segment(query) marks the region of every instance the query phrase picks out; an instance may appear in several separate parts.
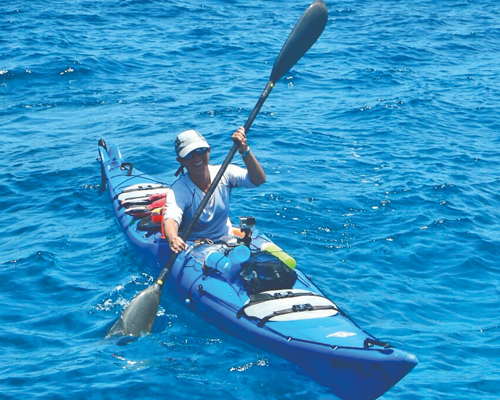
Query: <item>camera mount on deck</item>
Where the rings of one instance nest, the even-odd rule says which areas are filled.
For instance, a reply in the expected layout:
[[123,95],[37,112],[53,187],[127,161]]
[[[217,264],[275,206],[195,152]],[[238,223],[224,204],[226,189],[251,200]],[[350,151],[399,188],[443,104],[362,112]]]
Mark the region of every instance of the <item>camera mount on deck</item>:
[[243,243],[248,247],[249,247],[252,240],[251,238],[252,230],[255,227],[256,223],[255,217],[249,216],[242,216],[244,217],[240,217],[240,230],[246,235],[242,238],[238,240]]

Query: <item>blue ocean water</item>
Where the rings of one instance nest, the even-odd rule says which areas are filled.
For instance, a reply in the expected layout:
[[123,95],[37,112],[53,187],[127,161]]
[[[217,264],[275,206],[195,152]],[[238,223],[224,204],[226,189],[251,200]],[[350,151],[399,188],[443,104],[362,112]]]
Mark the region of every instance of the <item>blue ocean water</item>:
[[[195,399],[220,396],[229,399],[335,399],[329,391],[303,375],[294,365],[224,334],[194,316],[166,292],[163,297],[158,331],[134,343],[120,347],[101,339],[128,301],[154,279],[154,273],[140,263],[116,225],[108,196],[100,194],[100,169],[96,159],[98,138],[119,145],[123,155],[143,171],[171,183],[176,167],[172,141],[179,132],[192,126],[205,134],[212,146],[212,161],[221,162],[231,147],[230,134],[246,120],[265,85],[277,54],[308,2],[209,0],[197,3],[174,0],[12,1],[0,5],[0,142],[2,150],[0,184],[0,397],[51,399]],[[327,3],[330,17],[325,33],[307,55],[277,84],[249,133],[249,142],[268,174],[268,183],[254,191],[234,191],[231,214],[235,223],[240,215],[255,215],[260,229],[296,258],[299,267],[365,330],[418,357],[421,363],[383,399],[497,399],[500,384],[500,287],[499,283],[500,229],[500,91],[498,61],[500,54],[500,3],[493,0],[348,1]]]

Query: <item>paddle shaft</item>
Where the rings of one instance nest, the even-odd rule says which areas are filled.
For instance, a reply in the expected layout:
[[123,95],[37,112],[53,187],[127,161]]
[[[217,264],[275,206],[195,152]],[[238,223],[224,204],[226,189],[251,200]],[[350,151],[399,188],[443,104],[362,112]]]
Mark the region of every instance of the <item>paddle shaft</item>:
[[[327,22],[327,12],[325,4],[322,0],[315,0],[306,11],[296,25],[282,48],[276,60],[269,80],[259,99],[244,126],[246,134],[252,125],[262,106],[271,92],[276,82],[283,77],[308,50],[316,41],[322,33]],[[235,154],[240,144],[234,143],[231,149],[192,218],[183,233],[181,237],[185,242],[188,239],[199,219],[209,200]],[[179,253],[173,253],[157,278],[156,282],[161,288],[169,272]]]
[[[240,144],[235,142],[230,150],[216,176],[212,182],[209,188],[195,212],[187,227],[182,233],[181,238],[185,241],[187,241],[206,206],[227,168],[231,162]],[[262,106],[268,97],[274,87],[274,83],[270,80],[267,84],[244,126],[245,132],[246,134],[252,125]],[[169,259],[165,266],[160,273],[156,282],[161,286],[162,286],[171,269],[171,268],[179,253],[174,253]]]

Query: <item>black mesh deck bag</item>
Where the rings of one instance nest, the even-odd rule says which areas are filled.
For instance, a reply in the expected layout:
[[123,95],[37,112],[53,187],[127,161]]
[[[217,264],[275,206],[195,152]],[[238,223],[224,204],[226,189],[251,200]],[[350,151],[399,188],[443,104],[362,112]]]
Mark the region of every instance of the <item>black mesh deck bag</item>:
[[243,264],[240,276],[243,285],[249,294],[254,294],[270,290],[275,290],[288,289],[292,288],[297,278],[296,272],[285,264],[280,259],[267,252],[261,251],[253,254],[247,262]]

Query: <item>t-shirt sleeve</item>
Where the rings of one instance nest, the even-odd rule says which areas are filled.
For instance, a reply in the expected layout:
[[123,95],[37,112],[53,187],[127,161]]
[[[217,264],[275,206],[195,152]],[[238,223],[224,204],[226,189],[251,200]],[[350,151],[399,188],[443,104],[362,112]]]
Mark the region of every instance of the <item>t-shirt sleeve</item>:
[[238,166],[230,163],[226,171],[231,188],[232,187],[257,188],[257,186],[252,183],[249,176],[247,169]]
[[165,206],[164,219],[172,219],[176,221],[180,226],[181,224],[183,213],[182,195],[176,197],[174,190],[169,190],[166,197],[166,202]]

